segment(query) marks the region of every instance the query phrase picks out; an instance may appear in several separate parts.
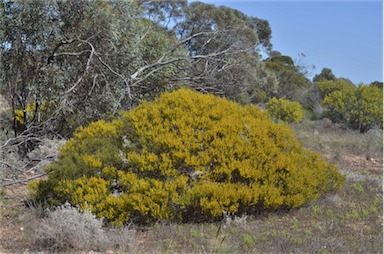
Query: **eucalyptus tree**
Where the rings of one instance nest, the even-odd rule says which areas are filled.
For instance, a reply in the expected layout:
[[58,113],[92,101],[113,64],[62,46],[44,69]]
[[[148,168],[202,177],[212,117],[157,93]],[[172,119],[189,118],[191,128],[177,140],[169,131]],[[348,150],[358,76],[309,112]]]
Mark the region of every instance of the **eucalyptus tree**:
[[3,0],[1,21],[3,34],[1,67],[3,74],[2,93],[7,94],[14,111],[18,109],[23,111],[23,127],[28,129],[28,124],[42,118],[33,116],[43,114],[50,120],[48,129],[65,134],[70,133],[74,128],[93,120],[115,114],[118,110],[132,107],[143,99],[152,99],[162,92],[177,86],[190,85],[197,89],[248,102],[258,101],[275,90],[276,82],[272,74],[267,71],[261,63],[257,48],[271,49],[271,31],[267,21],[249,17],[237,10],[194,2],[188,5],[185,0],[171,1],[167,0],[157,1],[142,0],[132,1],[53,1],[49,0],[33,1],[13,1]]
[[[4,37],[2,41],[2,60],[3,82],[1,88],[3,94],[7,94],[14,109],[19,109],[25,111],[23,125],[27,125],[32,118],[27,114],[37,113],[28,111],[28,104],[36,104],[30,108],[36,110],[41,109],[38,105],[46,104],[44,108],[52,112],[44,112],[53,118],[49,123],[55,132],[70,133],[73,128],[93,120],[113,114],[121,108],[129,108],[135,103],[135,99],[148,92],[161,92],[165,83],[164,76],[169,75],[170,69],[160,68],[166,70],[164,75],[159,74],[160,70],[154,65],[150,72],[144,66],[158,60],[164,53],[170,50],[166,47],[177,43],[177,38],[145,17],[142,3],[137,1],[36,1],[14,2],[2,0],[3,14],[1,18]],[[179,50],[173,50],[167,57],[183,53]]]
[[[268,21],[248,16],[234,9],[195,2],[188,4],[186,0],[151,0],[111,1],[83,0],[68,1],[62,0],[19,1],[2,0],[0,7],[0,60],[1,94],[6,97],[11,108],[13,127],[18,132],[15,138],[8,139],[0,148],[0,154],[10,145],[21,147],[24,155],[37,145],[44,135],[54,135],[70,136],[74,129],[97,119],[111,117],[123,109],[130,109],[143,100],[151,100],[164,91],[183,86],[189,86],[201,91],[218,94],[245,103],[261,103],[276,93],[277,81],[274,73],[268,70],[262,60],[258,50],[270,51],[272,47],[270,40],[271,32]],[[17,168],[7,163],[6,167]]]
[[191,59],[196,59],[191,65],[188,75],[184,75],[189,84],[198,90],[224,96],[233,99],[248,102],[259,102],[260,93],[269,93],[275,89],[276,82],[271,73],[268,73],[261,63],[261,57],[257,50],[262,47],[268,50],[272,47],[270,40],[271,36],[271,32],[268,21],[248,16],[237,10],[222,6],[218,7],[212,5],[199,2],[192,2],[185,10],[185,15],[184,20],[178,23],[174,29],[178,37],[182,40],[186,40],[186,46]]
[[301,102],[303,103],[309,90],[311,87],[311,82],[305,77],[304,73],[301,73],[301,67],[296,65],[292,58],[289,56],[283,55],[277,51],[272,51],[269,57],[265,60],[265,64],[268,69],[274,72],[278,80],[277,97]]
[[375,82],[371,82],[370,85],[371,86],[375,86],[381,89],[383,89],[383,82],[377,81],[373,81]]
[[327,68],[323,68],[321,72],[321,73],[315,75],[313,79],[313,82],[318,82],[323,80],[327,80],[334,81],[337,79],[335,75],[333,73],[331,69]]
[[[141,100],[142,95],[154,96],[170,86],[166,79],[177,72],[172,70],[171,57],[187,56],[186,51],[180,47],[170,50],[179,43],[175,35],[146,17],[143,1],[55,1],[51,0],[31,1],[13,1],[3,0],[0,5],[1,67],[1,76],[0,91],[8,100],[13,115],[8,118],[9,124],[13,119],[13,128],[18,132],[15,138],[8,138],[0,144],[0,173],[11,171],[9,175],[0,174],[0,187],[19,182],[18,175],[38,169],[42,162],[32,162],[25,158],[25,165],[16,165],[10,158],[9,154],[18,151],[22,157],[26,157],[34,147],[42,142],[47,135],[70,135],[74,129],[91,121],[101,118],[106,118],[115,114],[121,109],[130,108]],[[2,120],[2,130],[6,122]]]

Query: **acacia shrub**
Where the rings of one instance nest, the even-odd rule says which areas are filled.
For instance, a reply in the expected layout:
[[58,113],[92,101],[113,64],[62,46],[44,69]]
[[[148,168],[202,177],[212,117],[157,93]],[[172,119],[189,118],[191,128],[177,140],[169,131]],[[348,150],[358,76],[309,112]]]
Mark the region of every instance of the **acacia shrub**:
[[224,211],[237,214],[252,213],[261,209],[293,208],[314,200],[323,193],[339,188],[343,182],[343,178],[333,164],[327,163],[316,153],[303,149],[290,128],[286,126],[275,124],[266,113],[254,105],[245,106],[211,95],[198,93],[187,89],[182,89],[163,94],[152,103],[146,102],[128,112],[122,113],[120,118],[112,122],[98,121],[78,130],[62,149],[59,160],[50,166],[48,178],[32,185],[34,197],[38,202],[58,205],[68,201],[72,204],[91,211],[98,217],[102,217],[116,225],[127,223],[132,220],[137,223],[147,223],[159,220],[189,221],[193,220],[204,221],[219,219]]
[[360,130],[362,133],[374,128],[382,128],[383,124],[383,96],[382,89],[372,85],[368,86],[364,85],[360,85],[359,87],[351,87],[332,92],[325,97],[322,104],[327,108],[326,114],[332,121],[344,124],[350,127],[350,128]]
[[342,79],[333,80],[329,80],[323,79],[323,80],[316,82],[315,81],[315,86],[318,91],[319,91],[321,98],[324,98],[330,94],[334,92],[342,90],[346,90],[355,89],[355,85]]
[[303,111],[303,108],[299,102],[287,100],[283,98],[278,99],[274,97],[273,98],[269,100],[266,104],[266,108],[271,116],[279,120],[290,123],[297,123],[304,119]]

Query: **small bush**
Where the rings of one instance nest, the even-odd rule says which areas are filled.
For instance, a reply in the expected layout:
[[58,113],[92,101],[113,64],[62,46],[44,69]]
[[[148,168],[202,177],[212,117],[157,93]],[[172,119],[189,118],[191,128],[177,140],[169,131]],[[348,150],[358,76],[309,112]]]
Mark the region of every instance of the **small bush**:
[[323,103],[327,109],[327,115],[335,122],[342,123],[348,125],[350,128],[360,130],[361,132],[365,132],[373,128],[382,128],[383,124],[383,96],[382,89],[375,86],[366,86],[362,85],[357,88],[355,87],[350,87],[335,91],[329,94],[324,98]]
[[271,116],[279,120],[281,120],[288,123],[297,123],[304,119],[303,110],[303,109],[300,103],[295,101],[295,102],[290,101],[282,98],[278,99],[274,97],[266,103],[266,108]]
[[53,250],[62,250],[60,251],[71,249],[83,250],[87,249],[94,244],[92,241],[102,235],[102,221],[96,218],[92,214],[87,211],[81,212],[76,208],[72,207],[68,204],[58,208],[49,214],[48,218],[42,224],[37,238],[41,245],[44,243],[49,246],[44,246],[52,249]]
[[320,156],[302,148],[289,127],[273,123],[265,112],[252,105],[244,107],[236,103],[210,95],[206,95],[188,90],[182,89],[171,93],[165,93],[152,103],[144,103],[133,110],[122,114],[121,118],[111,122],[99,121],[77,131],[72,139],[63,146],[58,161],[47,168],[50,172],[47,179],[34,184],[34,198],[40,202],[59,206],[67,201],[84,209],[90,209],[92,213],[117,225],[127,223],[132,220],[139,223],[145,223],[161,220],[169,220],[184,221],[221,219],[223,211],[236,214],[253,213],[263,209],[291,208],[300,206],[315,199],[323,193],[336,189],[342,185],[343,178],[334,166],[325,162]]
[[59,251],[81,250],[86,251],[101,251],[112,250],[119,246],[121,249],[126,250],[132,237],[127,230],[123,229],[116,231],[107,231],[102,228],[104,222],[100,219],[98,219],[92,214],[86,210],[82,212],[77,208],[67,203],[59,207],[54,211],[48,213],[48,217],[42,220],[38,226],[35,247],[40,250]]

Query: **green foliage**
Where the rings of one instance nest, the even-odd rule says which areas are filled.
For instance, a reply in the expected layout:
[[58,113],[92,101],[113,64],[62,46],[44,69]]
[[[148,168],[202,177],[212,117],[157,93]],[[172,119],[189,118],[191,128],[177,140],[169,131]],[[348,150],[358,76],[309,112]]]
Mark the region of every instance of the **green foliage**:
[[375,86],[381,89],[383,89],[383,82],[375,81],[371,83],[370,86]]
[[358,88],[349,86],[347,86],[341,89],[330,93],[324,98],[323,103],[328,109],[327,115],[335,122],[343,123],[354,129],[359,129],[362,133],[374,127],[378,127],[382,128],[383,124],[383,95],[382,90],[376,86],[370,86],[360,85]]
[[[270,39],[271,37],[271,31],[268,21],[250,17],[239,11],[225,6],[216,7],[215,5],[198,2],[192,2],[185,10],[185,21],[180,23],[176,26],[179,33],[183,36],[189,36],[196,32],[205,32],[220,31],[217,37],[205,44],[204,37],[199,37],[192,41],[188,46],[192,52],[197,53],[205,51],[213,52],[218,49],[224,49],[231,43],[237,41],[237,45],[232,45],[232,47],[242,47],[244,44],[248,46],[255,45],[260,42],[265,47],[271,47]],[[238,39],[239,36],[241,40]]]
[[304,98],[302,97],[310,87],[311,83],[300,71],[300,67],[296,66],[292,58],[288,56],[282,55],[277,51],[271,52],[271,56],[264,61],[267,69],[271,70],[275,74],[279,84],[276,95],[279,97],[283,97],[291,100],[295,100],[299,101]]
[[352,84],[342,79],[332,80],[326,80],[324,79],[320,81],[315,83],[315,85],[320,93],[321,97],[324,98],[330,94],[334,92],[342,90],[351,92],[350,91],[355,89],[356,87]]
[[[6,46],[2,52],[0,72],[4,82],[0,83],[0,92],[9,97],[20,97],[19,103],[37,100],[52,102],[52,111],[47,117],[46,129],[56,131],[63,135],[67,135],[80,126],[96,120],[114,115],[118,110],[139,102],[142,98],[151,99],[169,88],[169,80],[181,73],[172,63],[150,68],[134,78],[129,78],[141,67],[156,62],[167,52],[164,62],[177,57],[187,57],[187,52],[181,47],[170,50],[179,43],[174,33],[166,30],[157,23],[146,18],[147,8],[139,1],[80,1],[6,1],[2,4],[1,27],[2,43]],[[15,105],[23,110],[26,105]],[[164,6],[159,3],[152,3],[153,6]],[[180,63],[177,68],[187,68]],[[17,117],[24,112],[15,112]]]
[[323,68],[320,74],[316,74],[313,79],[313,82],[317,82],[326,80],[331,81],[335,81],[337,79],[335,75],[333,73],[331,69],[327,68]]
[[301,121],[304,117],[303,113],[303,109],[300,103],[295,101],[294,102],[287,100],[283,98],[278,99],[274,97],[275,98],[273,98],[267,102],[266,107],[270,115],[275,118],[283,121],[289,123],[297,123]]
[[269,50],[272,46],[270,41],[271,35],[271,30],[268,21],[248,16],[237,10],[223,6],[217,7],[213,5],[200,2],[191,2],[185,10],[185,16],[183,21],[178,23],[175,27],[175,32],[183,39],[194,37],[185,45],[190,55],[195,57],[210,54],[215,57],[204,58],[191,64],[188,69],[188,82],[197,90],[219,95],[243,103],[257,103],[264,102],[266,98],[271,98],[271,94],[275,92],[277,85],[277,81],[275,75],[265,67],[261,60],[261,56],[254,50],[255,46]]
[[[276,94],[278,86],[278,82],[275,75],[272,71],[268,70],[263,63],[258,63],[258,56],[254,54],[250,54],[248,55],[243,55],[241,60],[242,64],[232,67],[231,71],[235,72],[238,78],[236,82],[242,80],[241,83],[245,86],[241,88],[237,86],[236,92],[234,92],[233,86],[229,86],[226,88],[227,92],[227,98],[231,98],[236,101],[244,104],[253,103],[255,104],[264,102],[271,98],[272,96]],[[222,83],[225,83],[224,79]]]
[[[121,1],[79,0],[77,1],[3,1],[0,11],[0,34],[3,46],[0,69],[0,92],[10,98],[17,96],[24,102],[35,100],[52,102],[54,107],[47,117],[47,122],[43,127],[46,132],[58,132],[62,135],[70,135],[75,128],[99,119],[114,116],[119,110],[132,108],[143,100],[152,100],[162,93],[175,87],[188,85],[202,91],[218,94],[234,100],[246,102],[262,102],[265,98],[269,98],[277,83],[273,75],[265,69],[255,47],[269,50],[272,46],[270,41],[271,31],[268,21],[248,16],[238,10],[196,2],[189,3],[185,0],[138,1]],[[25,105],[17,105],[24,110]]]
[[32,184],[33,196],[38,202],[58,205],[68,201],[73,205],[79,205],[82,210],[88,209],[98,217],[102,217],[118,226],[133,220],[140,223],[146,223],[164,219],[181,221],[221,219],[223,211],[239,214],[244,213],[253,213],[261,209],[293,208],[314,200],[323,193],[339,188],[343,182],[343,178],[332,164],[326,163],[318,154],[305,150],[295,138],[293,131],[288,127],[273,123],[265,112],[254,106],[243,107],[236,103],[211,95],[201,94],[190,90],[183,89],[169,93],[165,93],[152,103],[146,102],[130,111],[123,113],[120,118],[112,122],[98,121],[78,130],[63,148],[58,161],[49,166],[49,178]]

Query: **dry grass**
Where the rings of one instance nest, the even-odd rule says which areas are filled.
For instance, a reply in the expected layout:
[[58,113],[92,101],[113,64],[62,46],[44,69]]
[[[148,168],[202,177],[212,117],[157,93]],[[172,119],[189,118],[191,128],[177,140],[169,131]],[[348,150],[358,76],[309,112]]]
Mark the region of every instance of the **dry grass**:
[[[298,137],[307,148],[320,152],[329,160],[335,162],[347,177],[346,184],[337,192],[327,194],[308,206],[286,212],[279,212],[239,218],[226,218],[220,223],[194,224],[177,224],[162,222],[147,228],[138,227],[125,233],[118,234],[110,228],[100,228],[100,224],[95,224],[102,236],[94,238],[94,242],[80,248],[63,249],[67,251],[96,251],[114,253],[273,253],[382,253],[383,243],[383,210],[382,171],[382,131],[378,130],[363,134],[348,130],[343,130],[325,122],[312,122],[294,126]],[[39,247],[39,239],[43,236],[35,230],[50,226],[55,233],[55,222],[60,221],[60,216],[50,221],[40,210],[21,207],[3,196],[0,205],[3,211],[0,215],[0,252],[5,253],[43,251],[47,253],[56,250],[43,245]],[[87,235],[86,226],[79,230],[75,228],[70,231],[76,239]],[[107,242],[106,248],[100,247],[103,242]],[[50,237],[60,240],[60,236]],[[82,221],[84,218],[80,216],[78,220]],[[65,237],[60,241],[65,242]],[[115,239],[111,245],[111,239]]]
[[[334,163],[338,163],[345,159],[356,157],[362,157],[367,160],[372,161],[382,160],[383,148],[383,130],[377,129],[370,130],[366,133],[361,133],[357,131],[347,129],[347,130],[342,129],[325,119],[318,121],[307,122],[297,125],[292,125],[292,128],[296,131],[296,135],[306,148],[320,153],[328,159],[333,160]],[[380,166],[380,174],[381,172],[381,164]]]

